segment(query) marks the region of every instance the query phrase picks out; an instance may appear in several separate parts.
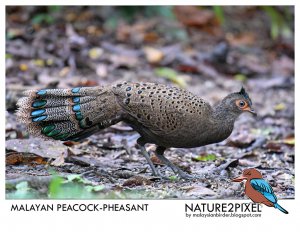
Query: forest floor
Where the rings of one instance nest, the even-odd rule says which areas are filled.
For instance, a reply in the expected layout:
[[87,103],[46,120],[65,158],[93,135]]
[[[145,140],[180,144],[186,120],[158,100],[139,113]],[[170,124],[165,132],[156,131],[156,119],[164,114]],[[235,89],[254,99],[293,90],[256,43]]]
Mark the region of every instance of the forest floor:
[[[254,167],[260,171],[273,188],[278,198],[294,198],[294,50],[294,38],[282,39],[272,39],[269,35],[268,18],[257,9],[249,7],[233,8],[224,8],[225,24],[221,26],[216,22],[214,14],[210,8],[199,9],[179,7],[174,10],[177,19],[172,20],[161,17],[139,17],[132,20],[123,20],[114,7],[67,7],[49,12],[48,8],[28,7],[7,7],[6,39],[6,198],[86,198],[215,199],[238,199],[245,198],[243,184],[230,182],[232,178],[239,176],[244,169]],[[124,81],[156,82],[185,88],[193,93],[202,97],[213,105],[230,93],[239,91],[242,85],[250,95],[258,117],[247,114],[241,115],[235,124],[234,131],[228,139],[220,143],[192,149],[169,149],[164,153],[172,162],[191,174],[203,174],[205,178],[194,180],[182,180],[175,176],[169,168],[152,158],[158,169],[171,180],[164,180],[151,176],[151,171],[136,145],[138,134],[125,124],[121,123],[103,130],[80,142],[47,141],[28,135],[23,125],[16,121],[16,102],[25,89],[60,88],[68,88],[78,86],[107,85]],[[156,146],[149,143],[147,150],[152,154]],[[116,21],[111,19],[110,15],[116,15]],[[197,17],[198,11],[202,11],[201,17]]]

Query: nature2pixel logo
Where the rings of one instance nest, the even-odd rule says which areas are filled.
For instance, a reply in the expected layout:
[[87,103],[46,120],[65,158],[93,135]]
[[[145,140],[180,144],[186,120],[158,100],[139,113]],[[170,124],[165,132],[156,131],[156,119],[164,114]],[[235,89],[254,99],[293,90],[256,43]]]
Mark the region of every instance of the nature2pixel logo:
[[254,202],[263,204],[269,207],[273,207],[280,210],[282,212],[288,215],[288,211],[286,210],[277,203],[278,200],[272,188],[269,184],[269,183],[264,180],[261,173],[256,169],[255,168],[251,168],[249,169],[245,169],[242,174],[242,175],[236,178],[232,179],[233,182],[241,182],[245,180],[246,180],[245,187],[245,194]]
[[263,204],[269,207],[273,207],[277,209],[286,214],[289,212],[277,203],[278,200],[271,186],[263,179],[262,175],[259,171],[254,168],[250,168],[244,170],[241,176],[235,178],[230,181],[235,182],[241,182],[245,180],[245,194],[251,199],[253,203],[220,203],[210,202],[185,204],[185,214],[187,218],[198,217],[198,218],[225,217],[236,217],[240,218],[251,217],[261,217],[261,205]]

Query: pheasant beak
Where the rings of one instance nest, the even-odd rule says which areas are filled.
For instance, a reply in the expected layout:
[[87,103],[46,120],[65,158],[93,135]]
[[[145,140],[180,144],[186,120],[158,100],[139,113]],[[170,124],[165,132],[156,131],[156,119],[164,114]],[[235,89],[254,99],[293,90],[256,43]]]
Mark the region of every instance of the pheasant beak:
[[242,110],[245,111],[249,112],[255,116],[257,116],[257,114],[253,108],[249,106],[244,109]]
[[247,177],[241,176],[238,177],[231,180],[233,182],[242,182],[242,181],[247,179]]

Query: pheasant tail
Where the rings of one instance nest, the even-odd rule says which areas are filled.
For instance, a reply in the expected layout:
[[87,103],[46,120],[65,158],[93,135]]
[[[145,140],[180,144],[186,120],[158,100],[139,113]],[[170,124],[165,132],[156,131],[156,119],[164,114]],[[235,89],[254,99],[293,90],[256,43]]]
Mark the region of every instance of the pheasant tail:
[[30,134],[46,138],[52,138],[58,140],[79,140],[89,136],[99,130],[107,127],[119,121],[120,107],[116,102],[115,97],[110,87],[77,87],[70,89],[55,89],[31,90],[24,93],[25,97],[21,98],[17,104],[19,108],[17,113],[17,117],[20,122],[25,123]]

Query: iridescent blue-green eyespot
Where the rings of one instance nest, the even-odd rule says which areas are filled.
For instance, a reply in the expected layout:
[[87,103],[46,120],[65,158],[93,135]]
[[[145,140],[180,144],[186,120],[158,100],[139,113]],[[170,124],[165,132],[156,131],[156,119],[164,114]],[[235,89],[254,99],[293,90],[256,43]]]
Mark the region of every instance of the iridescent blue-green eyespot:
[[48,90],[43,89],[45,90],[40,90],[36,93],[39,95],[45,95],[47,91]]
[[63,133],[65,134],[61,134],[53,137],[53,139],[60,140],[67,138],[69,135],[68,133]]
[[80,106],[81,105],[77,104],[73,106],[73,111],[80,111]]
[[37,100],[33,102],[32,105],[33,108],[38,108],[43,106],[48,102],[45,100]]
[[73,102],[75,103],[79,103],[80,101],[80,97],[73,97]]
[[42,128],[42,132],[43,134],[47,134],[53,130],[54,128],[55,130],[55,125],[50,125],[46,126]]
[[50,137],[57,135],[62,131],[60,130],[53,130],[46,135]]
[[48,116],[44,115],[42,116],[36,117],[32,119],[33,122],[37,122],[45,120],[47,117]]
[[82,112],[76,112],[75,115],[76,119],[79,120],[83,119],[83,117],[81,113]]
[[78,93],[79,92],[81,87],[78,87],[74,88],[71,90],[73,94],[74,93]]
[[31,112],[31,116],[35,117],[38,116],[43,115],[41,114],[45,113],[46,110],[44,109],[38,109],[40,110],[35,110]]

